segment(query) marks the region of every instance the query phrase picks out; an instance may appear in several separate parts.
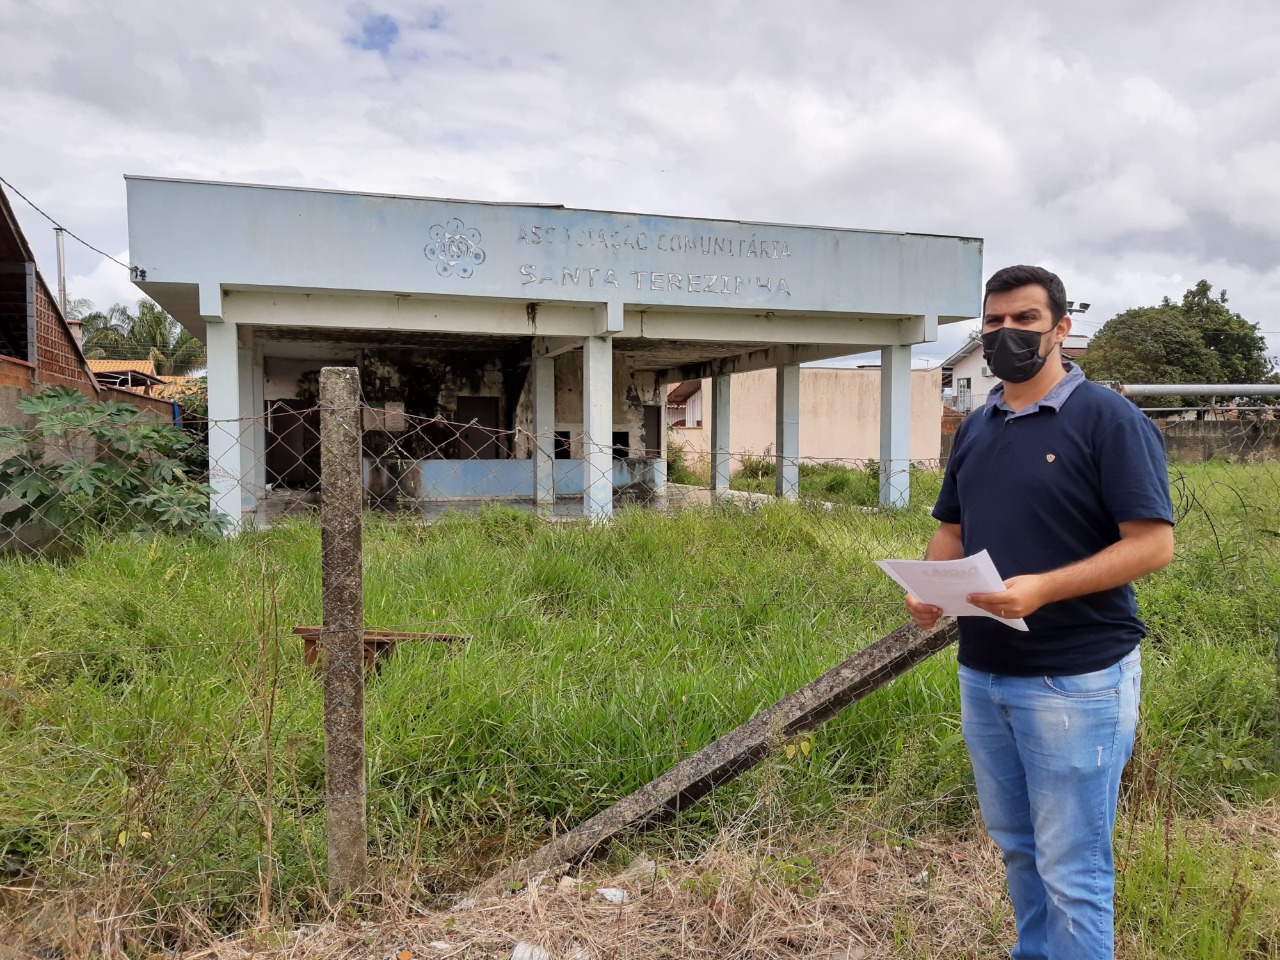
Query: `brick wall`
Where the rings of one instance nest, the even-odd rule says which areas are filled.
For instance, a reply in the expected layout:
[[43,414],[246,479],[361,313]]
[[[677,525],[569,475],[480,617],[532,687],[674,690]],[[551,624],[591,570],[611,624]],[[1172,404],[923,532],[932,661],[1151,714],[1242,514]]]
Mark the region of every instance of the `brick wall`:
[[63,385],[78,389],[92,397],[96,394],[82,357],[67,326],[60,316],[57,305],[41,279],[36,284],[36,331],[37,349],[36,358],[37,380],[42,386]]
[[1164,435],[1169,462],[1195,463],[1224,458],[1232,458],[1245,461],[1260,460],[1280,460],[1280,421],[1255,419],[1251,420],[1189,421],[1170,421],[1158,422]]
[[173,403],[168,400],[143,395],[127,389],[103,385],[100,392],[99,399],[103,401],[108,401],[130,403],[144,412],[154,414],[157,418],[166,422],[173,422]]
[[30,417],[18,411],[17,404],[20,399],[35,392],[35,370],[31,365],[0,356],[0,426],[27,426]]

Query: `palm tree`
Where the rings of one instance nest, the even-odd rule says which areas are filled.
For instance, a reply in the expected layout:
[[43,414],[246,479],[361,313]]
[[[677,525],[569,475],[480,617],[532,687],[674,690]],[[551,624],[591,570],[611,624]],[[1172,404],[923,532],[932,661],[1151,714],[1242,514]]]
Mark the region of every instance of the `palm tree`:
[[106,312],[92,310],[92,304],[86,300],[73,301],[68,312],[82,321],[83,349],[86,357],[96,359],[153,360],[158,376],[181,376],[206,365],[206,347],[150,299],[138,300],[136,316],[121,304],[112,305]]

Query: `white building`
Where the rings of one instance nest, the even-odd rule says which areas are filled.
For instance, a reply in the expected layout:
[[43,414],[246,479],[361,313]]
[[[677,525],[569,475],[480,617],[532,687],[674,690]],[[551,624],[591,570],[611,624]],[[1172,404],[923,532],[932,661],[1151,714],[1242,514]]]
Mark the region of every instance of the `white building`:
[[[774,370],[779,493],[794,497],[798,485],[800,363],[879,349],[882,369],[879,439],[883,502],[902,505],[908,498],[911,344],[935,340],[939,325],[973,317],[980,303],[982,241],[966,238],[747,223],[262,186],[128,177],[130,251],[138,285],[208,345],[210,418],[241,423],[241,430],[211,432],[213,507],[237,521],[259,515],[268,479],[266,411],[295,411],[320,365],[355,364],[368,402],[383,409],[365,427],[385,436],[406,417],[438,417],[508,432],[512,442],[481,442],[494,431],[420,455],[422,471],[450,463],[454,479],[484,497],[483,477],[505,476],[505,488],[541,501],[575,488],[589,517],[611,512],[618,450],[650,463],[659,485],[665,435],[665,383],[712,378],[715,448],[730,450],[728,407],[732,374]],[[576,474],[556,461],[558,434],[563,456],[582,463]]]
[[[799,424],[799,456],[802,462],[844,461],[849,464],[878,460],[880,453],[881,391],[880,372],[877,367],[802,367],[800,373]],[[734,377],[730,433],[732,442],[730,472],[736,472],[744,456],[761,457],[772,453],[776,439],[773,412],[776,408],[776,383],[769,371],[755,371]],[[940,459],[941,371],[938,367],[911,371],[909,459],[918,463],[935,463]],[[684,446],[693,464],[708,462],[713,448],[711,423],[703,401],[712,394],[711,379],[676,384],[668,395],[668,418],[674,429],[673,438]]]

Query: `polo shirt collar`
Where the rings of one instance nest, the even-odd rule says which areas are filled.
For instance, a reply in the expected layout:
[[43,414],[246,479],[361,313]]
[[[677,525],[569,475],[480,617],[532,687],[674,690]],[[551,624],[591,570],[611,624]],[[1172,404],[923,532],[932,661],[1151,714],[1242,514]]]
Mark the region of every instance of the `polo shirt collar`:
[[1003,401],[1004,383],[999,383],[990,390],[987,399],[988,416],[995,409],[1000,409],[1008,415],[1006,420],[1034,413],[1044,408],[1050,408],[1057,412],[1075,390],[1085,379],[1083,372],[1077,365],[1070,361],[1064,361],[1063,365],[1066,375],[1040,400],[1019,411],[1015,411]]

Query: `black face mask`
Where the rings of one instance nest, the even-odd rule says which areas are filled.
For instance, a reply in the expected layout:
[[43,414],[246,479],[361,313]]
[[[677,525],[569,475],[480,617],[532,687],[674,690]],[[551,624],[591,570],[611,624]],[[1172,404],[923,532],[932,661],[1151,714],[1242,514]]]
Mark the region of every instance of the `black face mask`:
[[1013,383],[1023,383],[1033,378],[1044,366],[1047,358],[1039,353],[1040,344],[1047,331],[1040,332],[1009,327],[1002,327],[982,335],[983,356],[991,372],[1002,381]]

